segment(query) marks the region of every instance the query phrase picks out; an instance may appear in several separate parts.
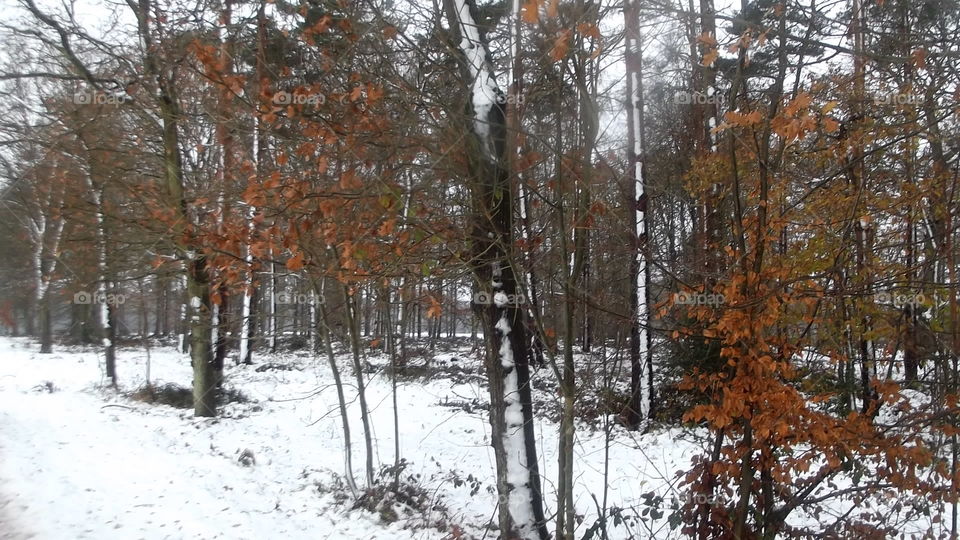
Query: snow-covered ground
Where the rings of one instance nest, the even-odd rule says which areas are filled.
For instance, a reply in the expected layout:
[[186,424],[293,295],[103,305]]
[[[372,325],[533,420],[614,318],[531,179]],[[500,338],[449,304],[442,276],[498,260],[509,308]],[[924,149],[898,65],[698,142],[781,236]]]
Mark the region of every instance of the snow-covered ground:
[[[495,523],[494,460],[489,441],[485,388],[476,374],[402,381],[398,393],[401,453],[409,463],[403,472],[446,508],[446,515],[398,512],[397,519],[343,503],[343,489],[336,476],[343,474],[340,419],[330,373],[323,360],[296,353],[259,359],[255,366],[227,367],[228,385],[241,391],[250,401],[225,405],[219,419],[196,419],[189,410],[131,400],[127,394],[145,383],[147,351],[121,348],[119,360],[120,392],[105,388],[96,350],[59,348],[53,355],[39,355],[35,344],[23,339],[0,338],[0,531],[13,538],[64,539],[198,538],[429,539],[482,537],[489,522]],[[624,508],[624,518],[639,514],[641,495],[652,490],[665,496],[696,448],[670,431],[647,435],[640,441],[619,429],[609,448],[608,505]],[[580,431],[576,451],[577,511],[585,517],[579,528],[583,532],[596,521],[596,502],[604,500],[604,433]],[[393,415],[389,376],[373,368],[368,376],[377,466],[393,464]],[[190,385],[189,359],[168,348],[150,350],[151,382]],[[548,507],[553,505],[557,450],[556,424],[539,420],[538,431],[542,433],[541,463]],[[614,538],[671,538],[665,516],[655,521],[638,516],[618,526],[607,525]],[[359,410],[351,384],[349,392],[355,478],[362,486],[364,455]],[[438,355],[437,364],[476,365],[465,350]],[[339,355],[345,381],[351,381],[347,355]],[[245,451],[252,454],[256,463],[246,466],[238,458]],[[256,371],[269,362],[294,368]],[[453,407],[452,403],[482,405]]]

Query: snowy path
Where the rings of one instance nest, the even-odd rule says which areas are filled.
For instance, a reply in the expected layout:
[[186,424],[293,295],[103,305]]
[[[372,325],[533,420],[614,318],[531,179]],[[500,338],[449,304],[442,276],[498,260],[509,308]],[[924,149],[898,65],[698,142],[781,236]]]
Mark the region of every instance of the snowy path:
[[[3,479],[0,477],[0,540],[26,540],[36,536],[26,533],[27,528],[13,517],[18,511],[17,500],[4,492],[5,487]],[[0,455],[1,460],[3,455]]]
[[[100,411],[103,402],[58,393],[11,396],[4,392],[0,398],[0,452],[4,457],[0,474],[4,479],[4,490],[14,501],[13,508],[21,522],[46,526],[53,516],[46,515],[49,509],[60,509],[55,518],[57,529],[72,531],[76,538],[132,537],[146,535],[157,538],[193,536],[216,537],[218,531],[205,523],[223,523],[220,519],[212,520],[206,515],[212,509],[223,506],[208,489],[196,489],[190,485],[197,472],[164,451],[162,437],[130,437],[141,432],[126,423],[120,424],[108,410]],[[168,523],[157,516],[178,516]],[[72,506],[81,501],[83,506]]]
[[[320,445],[336,448],[338,442],[301,429],[301,419],[294,416],[290,426],[277,426],[284,418],[268,415],[242,420],[192,418],[188,411],[136,403],[97,388],[97,355],[86,351],[38,355],[25,341],[0,339],[0,538],[49,540],[96,539],[261,539],[265,538],[320,539],[438,539],[440,534],[401,530],[398,524],[380,524],[375,515],[358,511],[346,514],[331,505],[332,498],[315,491],[323,462],[339,462],[338,456]],[[182,379],[189,369],[175,354],[165,360],[162,355],[154,355],[155,369],[170,380]],[[245,468],[236,462],[236,445],[243,447],[260,440],[264,446],[256,446],[258,465]],[[51,380],[58,389],[52,393],[36,386]],[[122,367],[131,373],[135,359],[129,357]],[[128,380],[128,389],[140,383]],[[276,458],[263,456],[270,451]]]

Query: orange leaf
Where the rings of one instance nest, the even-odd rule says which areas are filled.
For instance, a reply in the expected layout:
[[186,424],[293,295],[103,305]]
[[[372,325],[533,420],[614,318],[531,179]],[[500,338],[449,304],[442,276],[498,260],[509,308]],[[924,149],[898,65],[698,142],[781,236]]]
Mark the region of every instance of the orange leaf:
[[358,100],[362,97],[362,93],[363,93],[362,87],[358,86],[357,86],[351,91],[350,96],[350,101],[354,102]]
[[925,68],[925,60],[927,55],[927,51],[922,48],[918,48],[911,53],[912,60],[915,66],[919,68]]
[[345,190],[359,189],[362,185],[362,183],[357,176],[354,170],[352,169],[347,171],[342,174],[339,182],[341,189]]
[[824,130],[828,133],[832,133],[836,132],[839,128],[839,123],[835,120],[831,118],[827,117],[823,119],[823,126]]
[[704,67],[711,67],[719,56],[719,51],[714,48],[704,54],[701,63]]
[[570,34],[569,30],[563,30],[555,41],[549,53],[552,60],[558,61],[565,57],[569,49],[569,42]]
[[522,8],[522,21],[529,23],[534,23],[538,22],[539,0],[526,0]]
[[785,114],[792,116],[796,115],[800,110],[808,107],[812,100],[810,94],[806,92],[800,92],[784,109]]
[[439,318],[442,313],[442,307],[438,300],[432,296],[428,298],[431,305],[430,305],[427,310],[426,314],[428,319]]
[[378,236],[386,236],[393,232],[394,228],[395,222],[394,220],[387,220],[378,228],[377,233]]
[[380,99],[384,94],[383,88],[372,84],[367,83],[367,99],[368,103],[374,103]]
[[582,23],[577,26],[577,31],[581,34],[587,37],[591,37],[597,39],[601,39],[601,35],[599,30],[597,26],[591,23]]
[[295,272],[301,270],[304,266],[304,257],[301,252],[297,252],[294,256],[287,260],[286,265],[287,269]]

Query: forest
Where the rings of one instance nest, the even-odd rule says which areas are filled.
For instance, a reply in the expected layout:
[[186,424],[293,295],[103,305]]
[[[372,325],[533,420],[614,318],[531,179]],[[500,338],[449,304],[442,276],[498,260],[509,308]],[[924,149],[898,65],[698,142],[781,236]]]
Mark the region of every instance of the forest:
[[243,538],[500,540],[865,538],[959,538],[960,236],[960,1],[936,0],[4,0],[0,20],[0,538]]

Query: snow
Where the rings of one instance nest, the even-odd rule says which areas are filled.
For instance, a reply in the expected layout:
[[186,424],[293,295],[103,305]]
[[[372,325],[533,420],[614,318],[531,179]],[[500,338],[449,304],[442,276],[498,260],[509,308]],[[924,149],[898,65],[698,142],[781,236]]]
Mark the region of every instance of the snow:
[[492,68],[488,60],[486,47],[481,40],[478,28],[464,0],[454,0],[456,11],[460,26],[461,40],[459,47],[464,55],[468,67],[471,73],[472,85],[472,102],[474,117],[474,129],[487,156],[491,159],[496,160],[495,150],[490,137],[489,114],[493,107],[501,98],[501,93]]
[[[496,324],[496,329],[500,334],[501,344],[499,352],[502,367],[506,370],[503,386],[505,407],[504,414],[505,430],[503,436],[503,442],[507,463],[506,479],[513,489],[509,492],[508,505],[511,516],[523,538],[536,540],[538,536],[535,517],[532,513],[531,502],[533,495],[528,484],[529,471],[523,429],[524,420],[519,395],[518,378],[510,338],[511,326],[505,311]],[[499,295],[506,296],[499,291],[495,295]]]
[[[20,342],[0,341],[3,354],[0,388],[0,491],[14,500],[8,509],[15,513],[19,530],[42,538],[316,538],[319,530],[331,538],[438,538],[442,536],[402,531],[401,524],[379,525],[375,515],[356,511],[348,515],[331,510],[332,498],[319,495],[313,483],[330,479],[322,464],[340,460],[339,441],[332,422],[309,427],[330,408],[328,398],[283,405],[240,408],[228,405],[221,419],[194,419],[190,412],[124,400],[97,389],[97,359],[94,353],[55,354],[47,359],[31,353]],[[162,380],[189,381],[189,362],[169,350],[152,352],[153,367]],[[270,374],[253,389],[256,395],[292,382],[284,372]],[[127,386],[143,381],[129,373],[139,361],[123,350]],[[236,462],[241,451],[249,450],[256,456],[256,467],[243,467]],[[36,392],[32,388],[42,380],[54,381],[56,392]],[[307,388],[294,383],[283,396],[289,399]],[[266,414],[282,408],[287,415]]]
[[[227,366],[228,387],[242,391],[250,401],[222,406],[220,418],[194,418],[191,410],[131,400],[126,394],[144,383],[147,351],[120,346],[117,359],[119,392],[110,389],[102,373],[102,354],[98,349],[55,346],[54,354],[39,355],[36,342],[0,336],[0,534],[2,538],[67,539],[235,539],[438,540],[451,537],[451,524],[461,528],[463,539],[495,538],[496,532],[485,528],[494,520],[497,499],[488,412],[482,407],[450,407],[450,401],[485,404],[488,393],[478,372],[482,359],[467,345],[437,353],[434,365],[455,363],[459,378],[433,374],[426,379],[398,380],[401,455],[410,462],[402,477],[418,475],[418,485],[447,508],[444,526],[435,526],[437,514],[402,513],[390,523],[375,513],[340,502],[348,492],[339,479],[343,468],[342,437],[336,392],[326,359],[298,353],[261,354],[255,366]],[[679,501],[677,474],[689,470],[690,458],[701,451],[703,432],[672,428],[642,434],[613,429],[609,447],[609,477],[604,476],[605,433],[578,426],[574,450],[574,487],[579,539],[598,517],[595,503],[607,488],[608,507],[619,507],[632,521],[607,523],[610,540],[679,537],[668,525],[670,502],[661,507],[662,516],[645,515],[645,493]],[[501,318],[497,326],[504,338],[499,357],[505,368],[508,476],[515,493],[507,500],[516,523],[529,523],[522,507],[526,479],[520,407],[508,319]],[[393,465],[393,418],[386,356],[368,355],[376,373],[365,373],[377,465]],[[547,516],[555,510],[558,449],[557,424],[542,417],[537,417],[537,440]],[[149,353],[154,384],[191,383],[190,358],[171,347],[154,346]],[[928,395],[904,390],[902,402],[883,406],[877,420],[893,424],[912,409],[929,403]],[[788,521],[799,525],[838,518],[854,504],[835,500],[819,514],[798,510]],[[354,440],[353,463],[362,463],[361,424],[355,388],[344,386]],[[908,535],[930,527],[930,516],[916,518],[901,529]],[[556,402],[555,392],[534,389],[534,403]],[[347,375],[351,361],[347,350],[337,350],[337,362]],[[837,490],[850,485],[850,478],[836,478]],[[245,467],[238,459],[246,453],[256,461]],[[261,369],[271,363],[289,367],[280,371]],[[480,487],[474,493],[466,479],[472,476]],[[894,502],[880,500],[875,503],[889,509]]]
[[[335,389],[325,359],[297,353],[259,354],[257,366],[227,366],[228,386],[241,390],[252,402],[225,405],[218,419],[194,419],[192,411],[132,400],[124,395],[144,383],[146,351],[122,346],[116,351],[120,393],[109,389],[102,375],[102,354],[98,350],[56,347],[52,355],[39,355],[37,344],[20,338],[0,338],[0,506],[0,525],[36,539],[220,538],[363,539],[449,539],[451,530],[425,527],[423,516],[409,515],[387,524],[375,513],[336,502],[346,491],[337,480],[343,469],[342,436]],[[398,399],[402,456],[411,462],[403,475],[419,475],[421,485],[448,508],[448,523],[462,527],[465,538],[495,537],[495,531],[485,530],[497,505],[494,456],[491,448],[488,413],[481,407],[468,411],[441,405],[450,400],[486,402],[488,393],[480,376],[399,381]],[[679,429],[644,435],[615,430],[610,450],[610,477],[604,482],[604,433],[579,429],[575,449],[576,512],[584,516],[581,531],[595,522],[597,515],[591,493],[599,498],[607,485],[610,506],[642,510],[641,495],[652,490],[668,499],[677,470],[686,470],[697,445],[679,438]],[[393,464],[393,432],[389,377],[380,371],[366,375],[377,464]],[[521,501],[526,477],[516,371],[509,370],[506,442],[516,497],[507,502]],[[190,358],[170,347],[152,347],[150,354],[153,383],[190,385]],[[538,418],[538,442],[548,516],[555,501],[554,483],[557,476],[557,425]],[[665,538],[666,516],[643,524],[610,526],[610,538]],[[348,384],[345,389],[354,436],[354,463],[363,463],[362,429],[355,390]],[[457,367],[478,370],[482,360],[466,346],[439,355],[459,358]],[[476,493],[454,481],[471,475],[480,483]],[[515,363],[507,338],[500,354],[505,366]],[[254,454],[256,463],[248,468],[237,462],[244,450]],[[347,351],[337,351],[338,363],[347,375],[350,361]],[[286,364],[296,369],[255,371],[268,363]],[[555,400],[549,391],[535,391],[535,400]],[[389,362],[381,355],[368,357],[380,369]],[[509,321],[501,320],[498,327],[508,336]],[[48,380],[56,391],[42,390]]]

